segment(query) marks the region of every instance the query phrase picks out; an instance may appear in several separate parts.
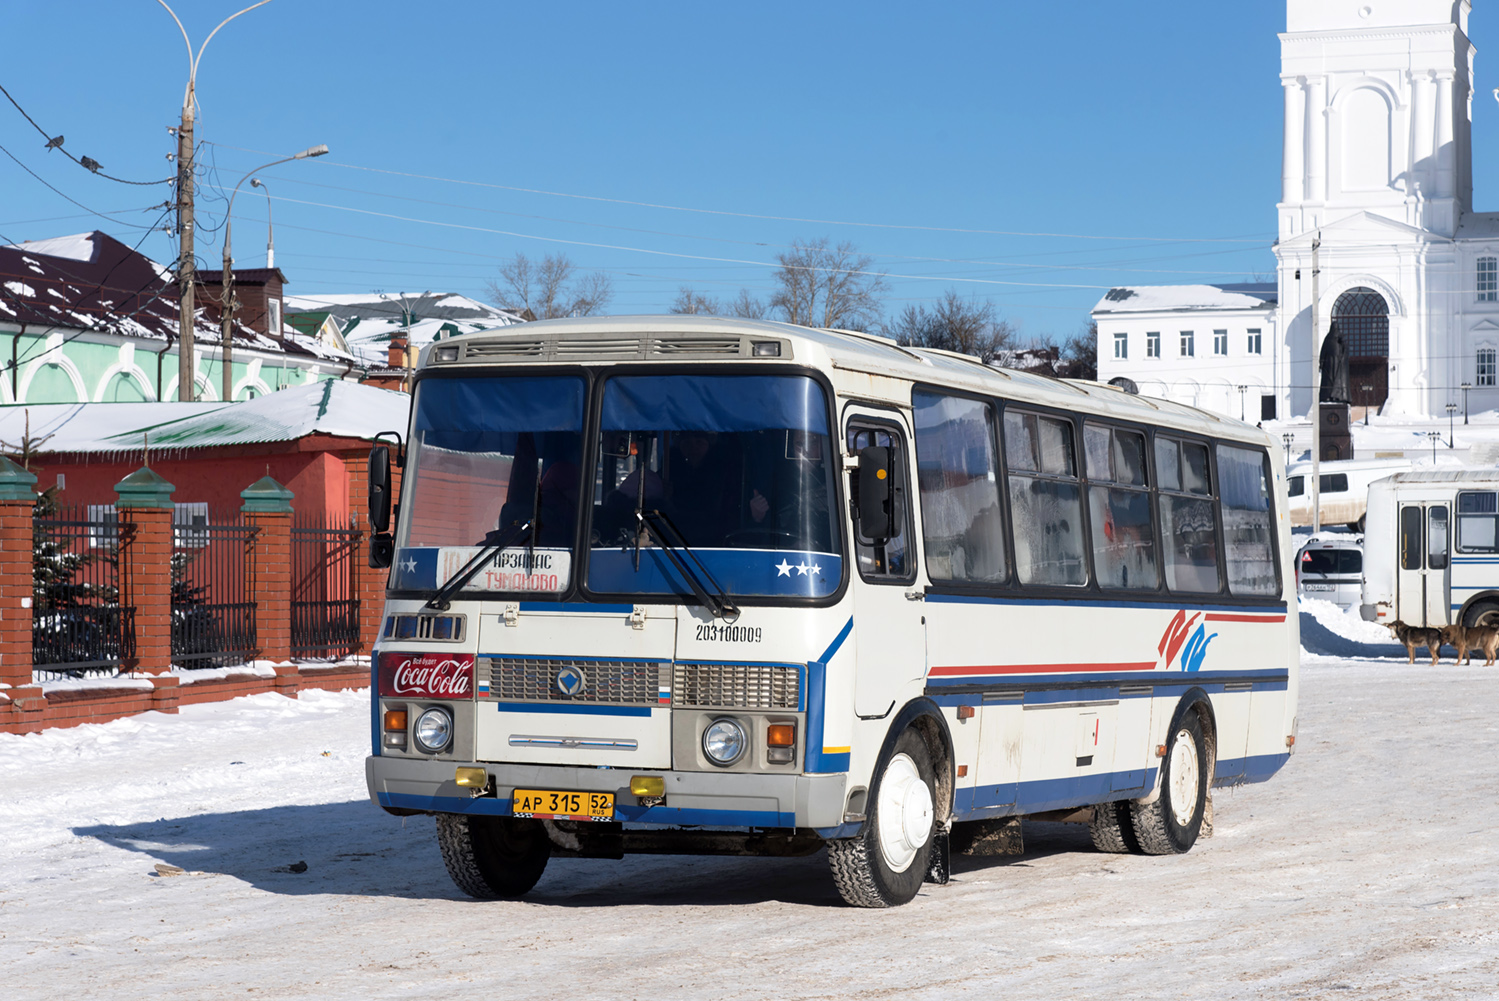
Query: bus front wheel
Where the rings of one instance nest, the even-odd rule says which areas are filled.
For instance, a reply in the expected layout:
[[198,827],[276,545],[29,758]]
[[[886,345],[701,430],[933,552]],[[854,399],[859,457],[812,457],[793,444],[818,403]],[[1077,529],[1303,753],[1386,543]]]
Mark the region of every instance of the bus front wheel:
[[528,819],[474,815],[439,814],[436,818],[437,835],[444,863],[455,884],[468,895],[482,899],[511,898],[521,896],[532,889],[543,873],[550,856],[551,844],[544,826],[538,821]]
[[935,824],[935,771],[926,742],[916,730],[908,729],[898,738],[871,791],[867,821],[859,837],[828,841],[829,864],[839,893],[849,905],[875,908],[902,905],[915,897],[925,879],[933,847]]
[[1200,720],[1196,712],[1188,710],[1174,726],[1169,736],[1162,764],[1159,796],[1150,804],[1131,803],[1132,826],[1141,851],[1150,855],[1183,854],[1192,847],[1200,832],[1204,817],[1208,780],[1213,770]]

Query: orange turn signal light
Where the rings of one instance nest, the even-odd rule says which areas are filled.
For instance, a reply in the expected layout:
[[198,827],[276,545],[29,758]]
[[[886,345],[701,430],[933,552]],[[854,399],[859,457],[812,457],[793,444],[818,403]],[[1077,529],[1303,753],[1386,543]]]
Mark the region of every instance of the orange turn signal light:
[[1296,735],[1287,735],[1286,740],[1286,745],[1288,748],[1293,747],[1296,741]]
[[1156,758],[1165,758],[1167,751],[1167,747],[1163,744],[1156,746],[1155,752]]
[[959,705],[957,708],[957,718],[961,720],[973,718],[976,713],[975,707],[970,705]]
[[773,724],[768,727],[767,736],[767,742],[769,746],[778,747],[786,747],[793,746],[795,742],[795,724]]
[[388,731],[405,731],[408,726],[408,714],[406,710],[387,710],[384,714],[384,729]]

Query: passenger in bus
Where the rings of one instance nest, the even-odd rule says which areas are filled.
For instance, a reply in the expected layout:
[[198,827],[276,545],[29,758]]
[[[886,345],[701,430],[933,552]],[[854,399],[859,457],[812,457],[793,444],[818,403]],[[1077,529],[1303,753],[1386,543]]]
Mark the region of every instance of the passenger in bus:
[[669,478],[665,485],[669,501],[669,515],[689,546],[711,547],[722,546],[728,533],[738,526],[736,487],[739,464],[729,452],[736,451],[737,436],[728,436],[729,442],[720,441],[720,436],[710,431],[689,430],[674,433],[668,461]]
[[572,543],[575,520],[579,497],[579,467],[574,463],[565,459],[554,462],[541,477],[538,493],[536,544],[542,546],[568,546]]

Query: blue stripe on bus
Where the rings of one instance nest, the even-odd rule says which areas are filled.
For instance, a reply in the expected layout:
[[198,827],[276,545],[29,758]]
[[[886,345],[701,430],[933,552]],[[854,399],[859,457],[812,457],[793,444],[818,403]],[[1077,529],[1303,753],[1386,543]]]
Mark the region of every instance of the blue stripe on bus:
[[823,752],[825,704],[826,669],[828,664],[851,634],[854,620],[850,618],[818,659],[807,664],[806,704],[807,720],[807,742],[804,765],[807,773],[831,773],[848,771],[851,756],[847,751],[828,754]]
[[371,677],[371,728],[372,756],[381,756],[381,719],[378,674],[378,667],[379,655],[377,651],[370,657]]
[[651,707],[643,706],[639,707],[582,703],[529,703],[497,702],[492,703],[499,712],[518,712],[552,714],[581,714],[644,717],[649,717],[652,711]]
[[[666,826],[693,825],[740,827],[796,827],[795,814],[790,812],[677,808],[662,806],[648,808],[616,804],[615,819],[624,822],[653,824]],[[416,810],[457,814],[507,816],[512,815],[511,799],[494,797],[456,797],[383,792],[376,794],[379,805]]]
[[[1070,702],[1103,696],[1111,700],[1166,698],[1181,694],[1193,687],[1204,688],[1210,694],[1248,694],[1248,691],[1231,693],[1214,692],[1222,686],[1211,681],[1189,680],[1170,684],[1156,684],[1151,692],[1120,692],[1108,686],[1081,685],[1076,688],[1026,692],[1023,700],[984,703],[981,693],[938,694],[929,691],[928,697],[939,706],[952,707],[967,705],[993,706],[1018,705],[1042,705],[1054,702]],[[1287,691],[1289,682],[1283,679],[1256,681],[1252,690],[1256,692]]]
[[1286,604],[1266,605],[1213,605],[1194,602],[1189,595],[1179,595],[1174,598],[1124,601],[1104,598],[1096,599],[1081,595],[1062,599],[1023,598],[1016,597],[983,595],[942,594],[927,593],[924,600],[930,603],[1006,604],[1071,607],[1081,604],[1091,607],[1124,608],[1158,607],[1164,609],[1181,609],[1232,612],[1246,614],[1286,614]]
[[521,601],[519,605],[519,611],[546,612],[561,612],[607,614],[630,614],[635,607],[631,604],[600,604],[581,602],[551,602]]

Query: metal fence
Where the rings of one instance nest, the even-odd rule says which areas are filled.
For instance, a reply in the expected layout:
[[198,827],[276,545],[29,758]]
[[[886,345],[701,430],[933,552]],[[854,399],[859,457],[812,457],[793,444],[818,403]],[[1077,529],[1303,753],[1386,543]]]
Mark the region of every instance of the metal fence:
[[134,535],[135,525],[118,521],[113,508],[58,507],[46,496],[37,502],[33,524],[32,657],[34,682],[89,677],[111,677],[117,674],[122,662],[135,656],[134,606],[120,605],[121,594],[129,595],[129,582],[120,559],[120,546]]
[[189,668],[219,667],[246,662],[257,653],[256,604],[252,601],[251,548],[259,529],[241,522],[238,514],[215,517],[192,515],[190,521],[174,523],[171,574],[172,663]]
[[353,521],[347,524],[316,516],[298,516],[291,531],[292,573],[290,644],[292,653],[299,656],[335,658],[353,653],[360,643],[360,630],[357,573],[363,533]]

